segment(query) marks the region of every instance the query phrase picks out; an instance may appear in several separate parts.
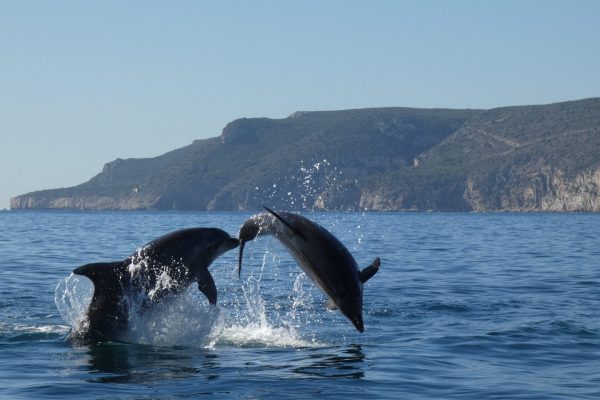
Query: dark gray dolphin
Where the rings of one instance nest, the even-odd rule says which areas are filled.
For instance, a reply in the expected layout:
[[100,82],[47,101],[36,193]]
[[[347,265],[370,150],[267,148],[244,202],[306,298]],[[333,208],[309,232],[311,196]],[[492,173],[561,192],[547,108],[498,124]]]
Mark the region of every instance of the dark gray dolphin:
[[345,246],[333,235],[323,227],[300,215],[288,212],[281,212],[277,213],[265,207],[268,212],[254,215],[242,225],[238,237],[240,242],[239,255],[239,267],[240,273],[244,246],[247,241],[252,240],[258,236],[268,234],[273,235],[283,243],[304,271],[329,298],[328,308],[338,308],[349,319],[360,332],[364,332],[364,325],[362,316],[363,296],[363,284],[379,270],[380,264],[380,259],[376,258],[371,265],[360,271],[356,262]]
[[142,303],[145,309],[167,297],[176,295],[196,281],[199,289],[207,297],[210,304],[217,304],[217,289],[208,268],[215,259],[224,253],[238,246],[238,240],[230,237],[228,233],[216,228],[191,228],[172,232],[146,244],[143,248],[123,261],[87,264],[75,269],[72,273],[88,277],[94,283],[94,293],[87,314],[87,326],[80,331],[73,331],[70,339],[86,343],[118,339],[120,334],[128,328],[128,311],[126,306],[127,296],[142,295]]

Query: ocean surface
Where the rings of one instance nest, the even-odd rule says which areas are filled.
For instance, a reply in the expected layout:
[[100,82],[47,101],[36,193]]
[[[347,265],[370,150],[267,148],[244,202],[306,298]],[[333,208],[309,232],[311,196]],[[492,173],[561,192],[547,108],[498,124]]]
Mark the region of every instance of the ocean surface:
[[77,347],[65,340],[72,324],[81,318],[92,292],[88,280],[70,275],[73,268],[91,262],[123,259],[150,240],[176,229],[196,226],[219,227],[234,235],[250,213],[134,213],[0,212],[0,399],[151,399],[210,398],[263,399],[368,398],[377,399],[418,398],[443,399],[600,399],[600,214],[420,213],[306,213],[345,243],[362,268],[379,255],[382,269],[364,287],[365,333],[359,333],[341,313],[325,309],[325,298],[275,238],[263,237],[247,244],[241,278],[236,274],[237,249],[216,260],[211,268],[219,293],[218,307],[211,308],[195,287],[149,315],[133,320],[125,341]]

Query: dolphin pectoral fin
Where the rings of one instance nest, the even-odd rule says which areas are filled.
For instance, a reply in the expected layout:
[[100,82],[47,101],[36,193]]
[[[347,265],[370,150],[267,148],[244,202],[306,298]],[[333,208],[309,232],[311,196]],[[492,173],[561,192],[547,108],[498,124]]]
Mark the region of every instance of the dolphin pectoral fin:
[[217,301],[217,290],[213,278],[208,269],[204,269],[198,278],[198,289],[206,296],[208,300],[211,305],[215,305]]
[[291,229],[294,233],[303,239],[303,240],[308,241],[308,240],[304,234],[300,231],[292,226],[290,222],[289,222],[284,218],[283,217],[272,210],[264,206],[262,207],[274,216],[286,226]]
[[332,299],[329,298],[326,302],[325,305],[325,307],[329,310],[333,311],[338,309],[338,308]]
[[372,263],[372,264],[365,268],[361,271],[359,272],[360,278],[360,279],[363,283],[367,282],[370,278],[378,272],[380,267],[380,259],[378,256]]

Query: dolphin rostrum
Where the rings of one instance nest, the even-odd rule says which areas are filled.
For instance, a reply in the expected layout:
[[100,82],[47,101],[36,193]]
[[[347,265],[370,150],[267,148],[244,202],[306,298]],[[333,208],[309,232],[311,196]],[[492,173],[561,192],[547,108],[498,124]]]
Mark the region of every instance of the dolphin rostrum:
[[239,269],[240,273],[245,243],[259,236],[268,234],[273,235],[284,244],[304,271],[313,281],[329,297],[328,308],[338,308],[354,325],[361,333],[365,330],[362,316],[363,296],[363,284],[368,280],[380,269],[380,259],[376,258],[371,265],[360,271],[356,262],[348,250],[334,235],[318,224],[300,215],[288,212],[281,212],[277,213],[265,207],[268,213],[262,213],[252,216],[242,225],[238,237],[240,245],[239,250]]
[[72,273],[90,278],[94,285],[94,293],[88,310],[84,328],[71,333],[71,339],[87,343],[117,339],[121,333],[127,329],[128,323],[127,296],[142,295],[144,310],[163,299],[178,294],[194,282],[212,305],[216,304],[217,292],[214,281],[208,268],[215,259],[224,253],[238,246],[239,242],[224,231],[214,228],[188,228],[169,233],[150,242],[141,249],[123,261],[87,264],[75,269]]

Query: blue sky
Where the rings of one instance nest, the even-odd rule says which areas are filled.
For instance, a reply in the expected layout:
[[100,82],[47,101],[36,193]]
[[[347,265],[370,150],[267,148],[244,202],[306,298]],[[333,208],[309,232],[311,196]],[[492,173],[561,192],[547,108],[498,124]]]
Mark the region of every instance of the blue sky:
[[449,1],[93,1],[0,1],[0,209],[8,207],[9,197],[39,189],[71,186],[85,181],[100,171],[104,163],[118,158],[155,156],[200,139],[219,135],[226,123],[239,117],[284,117],[295,111],[391,106],[467,108],[489,108],[506,105],[537,104],[600,96],[600,1]]

